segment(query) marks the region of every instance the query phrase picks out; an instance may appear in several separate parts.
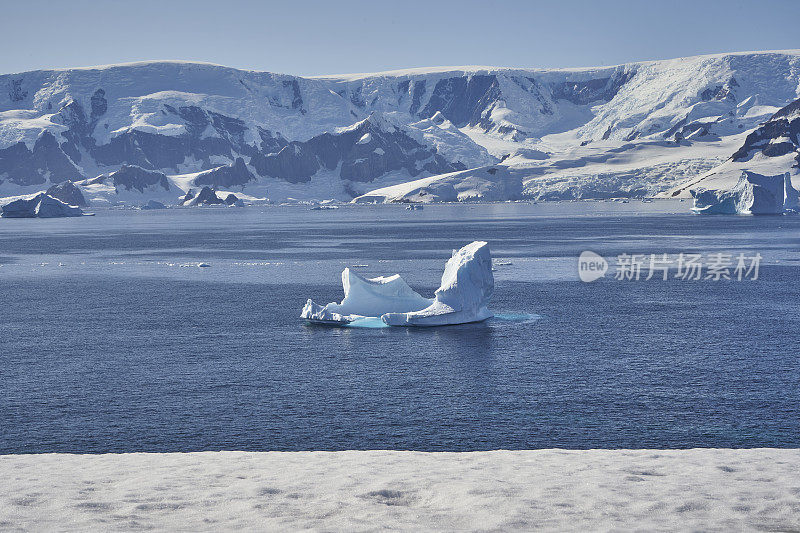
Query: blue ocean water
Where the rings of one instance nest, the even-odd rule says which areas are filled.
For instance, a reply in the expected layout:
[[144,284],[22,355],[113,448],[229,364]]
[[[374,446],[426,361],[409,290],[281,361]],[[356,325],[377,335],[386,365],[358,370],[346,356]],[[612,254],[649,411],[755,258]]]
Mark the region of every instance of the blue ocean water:
[[[105,210],[90,218],[51,220],[0,220],[0,453],[237,450],[332,450],[357,449],[469,450],[543,448],[800,447],[800,217],[700,217],[683,214],[687,204],[658,202],[640,205],[595,203],[434,206],[411,212],[400,206],[358,206],[318,212],[299,207],[174,210],[145,212]],[[340,271],[347,265],[368,276],[399,273],[423,295],[432,295],[451,250],[476,239],[488,240],[498,261],[493,309],[498,315],[485,323],[426,329],[367,327],[333,328],[306,325],[297,317],[307,297],[323,302],[341,299]],[[589,284],[577,280],[577,255],[588,248],[610,259],[620,253],[757,252],[764,256],[758,281],[617,281],[608,277]]]

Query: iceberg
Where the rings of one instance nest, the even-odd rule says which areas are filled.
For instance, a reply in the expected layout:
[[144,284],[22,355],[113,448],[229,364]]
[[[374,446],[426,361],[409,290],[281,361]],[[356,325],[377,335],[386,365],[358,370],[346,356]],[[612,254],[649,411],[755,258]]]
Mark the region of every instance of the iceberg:
[[30,198],[16,200],[2,206],[2,211],[0,215],[5,218],[42,218],[71,217],[83,215],[83,211],[78,207],[70,205],[62,201],[52,197],[42,192]]
[[481,321],[491,317],[488,305],[494,290],[494,281],[492,271],[492,262],[488,244],[482,241],[476,241],[454,252],[446,264],[440,287],[436,291],[431,305],[419,311],[401,312],[389,312],[380,317],[385,324],[396,326],[432,326],[458,324]]
[[493,316],[488,307],[494,288],[491,256],[487,242],[475,241],[454,252],[446,264],[440,286],[436,291],[433,299],[424,298],[416,292],[397,274],[385,277],[365,278],[347,268],[341,273],[345,297],[340,303],[333,302],[323,306],[309,299],[301,312],[301,317],[313,323],[344,325],[366,318],[378,318],[385,324],[391,326],[434,326],[459,324],[482,321]]
[[730,189],[696,189],[690,190],[694,200],[692,211],[699,214],[751,214],[755,215],[772,214],[781,214],[798,210],[798,191],[792,187],[789,172],[782,175],[767,176],[747,171],[743,171],[736,185]]
[[417,293],[397,274],[385,277],[365,278],[346,267],[342,273],[342,282],[345,296],[341,303],[330,303],[324,306],[318,305],[309,298],[302,312],[301,317],[314,322],[323,323],[345,324],[360,319],[370,317],[380,317],[386,313],[397,313],[419,311],[429,306],[433,301],[423,297]]

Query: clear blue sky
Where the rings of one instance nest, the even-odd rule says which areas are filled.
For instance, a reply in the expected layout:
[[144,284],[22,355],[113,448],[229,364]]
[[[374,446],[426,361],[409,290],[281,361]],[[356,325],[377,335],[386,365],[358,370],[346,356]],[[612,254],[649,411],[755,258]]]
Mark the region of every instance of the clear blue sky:
[[319,1],[169,0],[85,1],[0,0],[0,72],[9,73],[48,67],[69,67],[154,59],[177,59],[207,61],[236,67],[304,75],[375,71],[419,66],[478,65],[530,67],[566,67],[607,65],[633,61],[732,51],[800,48],[800,1],[796,0],[652,0],[497,0],[423,0],[384,1],[340,0]]

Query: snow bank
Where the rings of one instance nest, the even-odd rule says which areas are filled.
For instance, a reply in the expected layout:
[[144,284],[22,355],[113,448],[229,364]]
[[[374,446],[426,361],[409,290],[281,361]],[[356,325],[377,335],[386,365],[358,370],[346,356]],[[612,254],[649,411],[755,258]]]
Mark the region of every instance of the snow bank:
[[743,171],[736,185],[730,189],[694,189],[690,191],[694,199],[692,211],[701,214],[781,214],[787,211],[798,210],[798,193],[792,186],[789,173],[781,175],[767,176],[747,171]]
[[379,319],[389,326],[433,326],[459,324],[481,321],[493,316],[487,307],[493,293],[494,285],[491,257],[487,242],[476,241],[454,252],[445,267],[441,284],[433,299],[426,299],[411,289],[399,275],[366,279],[347,268],[341,273],[345,297],[340,304],[334,302],[322,306],[308,299],[300,316],[310,322],[345,325],[360,319],[369,318]]
[[0,456],[0,471],[4,489],[0,495],[0,530],[73,531],[152,529],[164,531],[292,531],[308,529],[332,531],[399,530],[418,531],[443,530],[520,531],[543,530],[596,531],[602,530],[689,531],[796,530],[800,519],[797,497],[800,449],[697,449],[689,450],[552,450],[439,453],[379,451],[317,452],[211,452],[182,454],[30,455]]

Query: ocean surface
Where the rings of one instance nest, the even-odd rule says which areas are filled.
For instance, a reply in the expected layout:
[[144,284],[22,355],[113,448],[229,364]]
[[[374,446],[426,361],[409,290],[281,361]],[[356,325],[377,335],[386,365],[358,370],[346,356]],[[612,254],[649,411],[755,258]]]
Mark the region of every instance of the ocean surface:
[[[703,217],[687,215],[686,202],[456,205],[431,206],[412,212],[400,206],[349,206],[316,212],[302,206],[251,207],[240,209],[100,210],[95,217],[48,220],[0,220],[0,453],[63,452],[88,453],[145,451],[406,449],[438,451],[546,448],[800,447],[800,217]],[[479,238],[489,242],[496,261],[495,318],[479,324],[426,329],[318,327],[297,318],[307,297],[321,303],[342,299],[340,271],[348,265],[368,276],[399,273],[424,296],[432,296],[451,251]],[[682,253],[762,254],[758,280],[689,280],[675,279],[614,280],[614,258],[621,254]],[[588,284],[578,280],[577,256],[586,249],[603,255],[612,264],[606,277]]]

